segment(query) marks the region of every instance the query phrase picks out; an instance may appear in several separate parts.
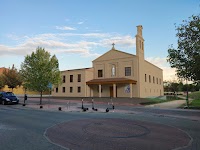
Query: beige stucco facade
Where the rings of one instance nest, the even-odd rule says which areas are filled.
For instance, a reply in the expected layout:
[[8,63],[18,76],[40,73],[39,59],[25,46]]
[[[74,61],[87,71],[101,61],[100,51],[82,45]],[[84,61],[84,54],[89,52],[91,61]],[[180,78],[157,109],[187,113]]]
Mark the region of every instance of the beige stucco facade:
[[[142,26],[137,26],[136,45],[136,55],[131,54],[120,51],[115,49],[114,43],[112,49],[107,52],[96,59],[92,62],[93,64],[92,68],[79,69],[63,71],[61,72],[62,78],[65,76],[65,81],[58,87],[53,89],[52,95],[55,96],[78,97],[145,97],[158,96],[163,95],[163,74],[162,69],[150,63],[144,59],[144,40],[142,34]],[[78,73],[82,80],[78,83]],[[73,76],[73,82],[70,82],[70,75]]]
[[92,79],[93,79],[93,68],[85,68],[81,69],[69,70],[61,71],[62,84],[57,87],[54,87],[53,92],[52,90],[52,94],[53,96],[72,97],[86,97],[90,91],[86,84],[86,82]]

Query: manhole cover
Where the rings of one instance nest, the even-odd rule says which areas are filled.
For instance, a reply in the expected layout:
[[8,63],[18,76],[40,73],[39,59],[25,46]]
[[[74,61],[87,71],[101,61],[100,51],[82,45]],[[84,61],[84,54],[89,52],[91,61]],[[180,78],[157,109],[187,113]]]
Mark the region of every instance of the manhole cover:
[[167,150],[174,149],[180,147],[187,146],[191,139],[186,133],[176,128],[164,125],[146,122],[132,120],[112,118],[107,118],[105,119],[88,119],[76,120],[63,123],[54,126],[50,128],[46,131],[45,135],[51,142],[66,148],[77,150],[103,150],[101,149],[108,150],[125,150],[123,149],[130,150],[139,150],[137,149],[144,150]]

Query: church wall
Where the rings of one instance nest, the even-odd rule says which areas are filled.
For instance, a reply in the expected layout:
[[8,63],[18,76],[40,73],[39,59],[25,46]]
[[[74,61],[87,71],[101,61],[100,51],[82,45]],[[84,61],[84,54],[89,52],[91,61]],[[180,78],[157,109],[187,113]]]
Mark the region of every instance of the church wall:
[[[56,92],[56,88],[55,86],[52,92],[52,96],[71,97],[85,97],[87,92],[88,92],[90,91],[85,87],[87,87],[86,84],[87,81],[92,79],[93,77],[93,73],[91,69],[88,69],[88,72],[87,69],[79,69],[75,70],[71,70],[63,71],[62,70],[61,75],[62,80],[64,75],[65,77],[65,83],[60,83],[62,84],[58,86],[58,92]],[[81,74],[81,82],[78,82],[78,74]],[[73,75],[73,82],[70,82],[70,75]],[[80,92],[78,92],[78,87],[80,87]],[[63,87],[65,87],[65,91],[63,91]],[[70,91],[70,86],[72,89],[71,93]],[[86,92],[86,90],[87,90],[89,91]],[[87,74],[87,78],[86,76]]]
[[[117,59],[104,60],[104,61],[93,62],[94,72],[94,77],[95,79],[108,78],[122,78],[122,77],[131,79],[136,80],[137,80],[137,64],[134,56],[130,57],[128,57]],[[125,67],[131,67],[131,76],[125,76]],[[98,77],[98,70],[103,70],[103,77]],[[113,77],[112,72],[112,68],[113,64],[115,67],[115,74]],[[114,58],[115,58],[114,54],[113,57]]]
[[[141,97],[145,97],[158,96],[163,95],[163,76],[162,69],[161,69],[146,61],[144,61],[144,65],[143,63],[145,69],[142,71],[144,71],[142,76],[141,74]],[[145,79],[145,73],[146,75],[146,82]]]
[[118,84],[117,87],[117,91],[118,89],[117,93],[117,97],[130,97],[130,92],[128,91],[126,91],[127,86],[129,86],[129,84]]

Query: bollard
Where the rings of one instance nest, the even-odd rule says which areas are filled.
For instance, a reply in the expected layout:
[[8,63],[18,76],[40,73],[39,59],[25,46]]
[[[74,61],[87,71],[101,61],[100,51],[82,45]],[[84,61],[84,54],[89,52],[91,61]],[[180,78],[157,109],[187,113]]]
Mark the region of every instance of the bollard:
[[82,109],[84,109],[83,104],[83,97],[82,100]]
[[87,108],[83,108],[83,112],[86,112]]
[[109,108],[108,109],[107,107],[106,112],[109,112]]
[[42,107],[44,106],[40,106],[40,109],[44,108]]
[[92,108],[94,111],[94,101],[92,97]]
[[99,110],[95,108],[92,110],[97,111]]
[[61,111],[63,109],[60,107],[58,107],[58,110]]

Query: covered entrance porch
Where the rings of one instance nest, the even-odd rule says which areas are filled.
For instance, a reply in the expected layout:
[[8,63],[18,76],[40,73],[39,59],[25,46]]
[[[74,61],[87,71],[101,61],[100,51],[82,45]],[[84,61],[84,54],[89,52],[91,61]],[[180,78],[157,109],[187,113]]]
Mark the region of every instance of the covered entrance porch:
[[[87,87],[88,86],[90,92],[89,92],[88,96],[91,97],[96,97],[94,96],[101,97],[115,97],[113,98],[119,97],[123,97],[123,93],[123,90],[126,94],[127,95],[128,93],[128,98],[129,97],[132,98],[133,96],[133,84],[136,84],[137,81],[131,79],[125,78],[105,78],[103,79],[94,79],[87,82],[86,83]],[[126,90],[127,87],[127,92]],[[127,97],[127,96],[124,96],[125,97]]]

